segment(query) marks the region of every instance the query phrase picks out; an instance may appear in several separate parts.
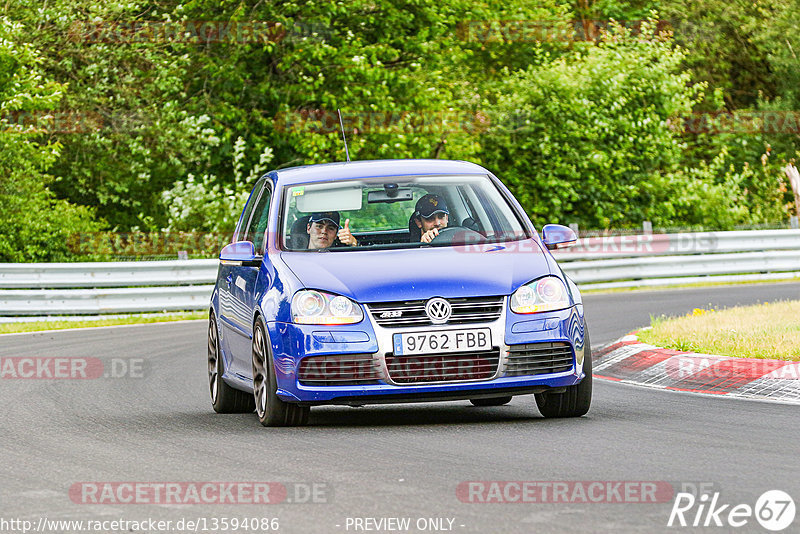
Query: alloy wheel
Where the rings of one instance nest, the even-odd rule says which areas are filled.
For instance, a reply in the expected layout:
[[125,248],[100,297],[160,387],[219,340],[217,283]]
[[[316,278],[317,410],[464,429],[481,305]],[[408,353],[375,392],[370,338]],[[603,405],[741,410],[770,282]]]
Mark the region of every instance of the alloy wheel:
[[265,367],[265,350],[263,333],[260,328],[256,328],[254,338],[253,351],[254,393],[256,409],[260,418],[263,418],[267,410],[268,382],[267,373]]
[[218,394],[219,386],[218,382],[219,378],[217,368],[218,370],[218,362],[219,354],[217,340],[217,329],[212,318],[209,322],[208,337],[208,365],[209,385],[212,403],[216,403]]

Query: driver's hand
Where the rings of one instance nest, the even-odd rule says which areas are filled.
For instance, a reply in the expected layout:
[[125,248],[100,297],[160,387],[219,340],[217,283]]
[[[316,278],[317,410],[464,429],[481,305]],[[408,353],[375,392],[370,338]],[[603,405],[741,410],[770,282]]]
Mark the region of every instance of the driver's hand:
[[354,237],[349,228],[349,219],[346,219],[344,227],[339,230],[337,235],[339,240],[342,244],[353,246],[357,246],[358,244],[357,239]]
[[439,235],[439,229],[437,228],[433,228],[421,235],[421,242],[428,243],[430,243],[435,237]]

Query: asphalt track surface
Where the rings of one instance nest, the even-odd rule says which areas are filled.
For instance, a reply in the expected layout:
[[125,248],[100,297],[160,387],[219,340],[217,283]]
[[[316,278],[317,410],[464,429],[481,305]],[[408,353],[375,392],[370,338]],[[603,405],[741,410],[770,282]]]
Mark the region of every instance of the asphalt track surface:
[[[770,489],[782,489],[800,503],[798,406],[660,391],[596,380],[593,407],[586,417],[570,420],[545,420],[539,415],[532,396],[517,397],[505,407],[475,408],[465,401],[435,404],[313,408],[307,428],[261,428],[254,414],[216,415],[209,405],[205,359],[205,322],[167,324],[0,337],[0,357],[41,356],[142,359],[143,376],[86,380],[0,380],[0,451],[0,520],[22,519],[125,520],[129,521],[263,517],[279,519],[279,532],[355,532],[355,518],[411,518],[410,532],[433,531],[416,529],[419,518],[451,518],[453,532],[513,533],[548,532],[729,532],[732,528],[666,528],[673,501],[657,503],[468,503],[458,499],[456,489],[464,481],[665,481],[677,488],[706,483],[720,492],[719,503],[754,505],[759,495]],[[701,305],[718,307],[800,297],[800,283],[586,295],[585,304],[595,348],[649,322],[650,314],[681,314]],[[302,484],[323,484],[316,503],[175,505],[171,504],[76,504],[68,492],[78,482],[146,482],[259,481],[281,482],[289,488],[289,500],[305,497]],[[753,517],[738,532],[766,532]],[[785,532],[800,531],[799,518]]]

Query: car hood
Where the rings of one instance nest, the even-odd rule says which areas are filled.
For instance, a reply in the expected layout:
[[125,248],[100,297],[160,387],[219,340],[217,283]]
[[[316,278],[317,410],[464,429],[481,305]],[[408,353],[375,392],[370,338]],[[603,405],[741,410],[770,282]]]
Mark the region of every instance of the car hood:
[[426,299],[434,296],[449,297],[466,297],[510,294],[521,285],[535,278],[551,273],[546,256],[534,239],[519,242],[467,247],[428,247],[417,249],[332,252],[282,252],[281,258],[297,277],[304,287],[337,293],[363,303]]

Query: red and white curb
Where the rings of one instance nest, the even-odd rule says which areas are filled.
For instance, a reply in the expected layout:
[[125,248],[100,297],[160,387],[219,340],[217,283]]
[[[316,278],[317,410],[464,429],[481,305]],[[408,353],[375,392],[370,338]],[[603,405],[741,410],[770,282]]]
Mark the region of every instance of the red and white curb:
[[781,360],[736,358],[666,349],[640,342],[635,334],[629,334],[593,353],[593,370],[596,377],[615,381],[671,390],[775,401],[800,405],[800,363]]

